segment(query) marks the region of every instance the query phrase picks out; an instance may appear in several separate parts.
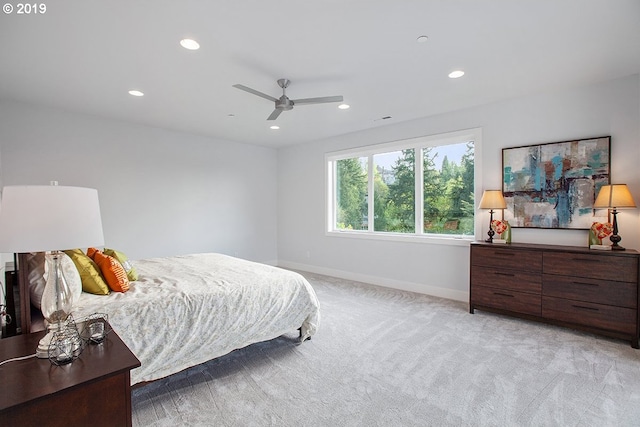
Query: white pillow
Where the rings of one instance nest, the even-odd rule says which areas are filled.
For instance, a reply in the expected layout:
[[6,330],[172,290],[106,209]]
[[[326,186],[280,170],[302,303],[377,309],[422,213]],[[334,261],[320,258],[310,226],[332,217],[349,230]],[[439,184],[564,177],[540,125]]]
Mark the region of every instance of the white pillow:
[[[48,272],[48,261],[45,261],[45,252],[39,252],[37,253],[31,253],[27,255],[29,288],[31,303],[40,310],[41,302]],[[61,265],[64,276],[71,290],[72,298],[72,304],[78,300],[82,292],[82,285],[79,273],[75,265],[69,256],[62,252],[61,257]],[[48,251],[46,255],[46,260],[50,259],[51,255]]]
[[44,252],[38,252],[36,253],[31,253],[27,254],[27,261],[29,290],[31,303],[40,310],[42,295],[46,281],[44,277],[45,256]]

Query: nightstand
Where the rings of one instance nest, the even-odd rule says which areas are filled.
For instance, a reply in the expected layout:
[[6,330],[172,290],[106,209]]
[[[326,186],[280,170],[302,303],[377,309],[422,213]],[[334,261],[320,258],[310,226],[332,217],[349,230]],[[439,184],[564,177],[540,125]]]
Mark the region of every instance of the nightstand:
[[[31,358],[24,360],[10,362],[0,366],[0,417],[3,425],[69,426],[74,425],[109,426],[132,426],[130,370],[140,366],[140,362],[113,330],[100,345],[87,345],[79,358],[69,364],[61,366],[52,365],[48,359]],[[0,361],[35,353],[37,345],[44,332],[9,337],[0,341]]]

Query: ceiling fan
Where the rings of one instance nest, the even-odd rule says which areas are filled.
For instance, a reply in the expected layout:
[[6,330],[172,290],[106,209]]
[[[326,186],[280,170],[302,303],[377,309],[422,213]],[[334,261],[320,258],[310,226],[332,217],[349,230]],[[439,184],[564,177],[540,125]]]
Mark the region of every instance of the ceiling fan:
[[256,90],[240,84],[232,85],[234,87],[261,97],[274,102],[275,104],[275,109],[267,119],[268,120],[275,120],[284,111],[291,110],[295,105],[316,104],[323,103],[342,102],[344,97],[340,96],[321,97],[298,99],[292,100],[287,97],[285,92],[291,81],[287,79],[280,79],[276,81],[282,89],[284,94],[278,99]]

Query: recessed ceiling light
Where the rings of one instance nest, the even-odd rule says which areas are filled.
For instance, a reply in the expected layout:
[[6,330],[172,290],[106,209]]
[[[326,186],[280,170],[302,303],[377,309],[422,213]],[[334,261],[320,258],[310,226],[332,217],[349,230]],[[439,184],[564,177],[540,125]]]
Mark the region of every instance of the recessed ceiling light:
[[186,49],[191,50],[197,50],[201,47],[200,46],[198,42],[192,39],[183,39],[180,41],[180,45]]
[[144,96],[144,93],[138,90],[129,90],[128,93],[133,96],[140,97]]
[[453,79],[461,77],[465,74],[464,71],[458,70],[456,70],[449,73],[448,77]]
[[276,130],[280,129],[281,128],[277,125],[273,125],[269,127],[271,128],[269,129]]
[[341,104],[337,107],[340,109],[345,110],[350,108],[350,105],[346,104]]
[[428,37],[425,35],[421,35],[423,36],[420,36],[415,40],[419,43],[426,43],[428,41]]
[[226,116],[230,118],[236,117],[234,116],[236,115],[231,113]]

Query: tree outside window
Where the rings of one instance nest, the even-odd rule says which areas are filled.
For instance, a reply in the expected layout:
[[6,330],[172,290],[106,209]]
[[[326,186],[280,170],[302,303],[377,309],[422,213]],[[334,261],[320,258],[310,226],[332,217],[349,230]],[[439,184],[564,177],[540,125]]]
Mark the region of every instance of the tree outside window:
[[[433,235],[474,235],[474,142],[467,140],[454,143],[424,146],[419,145],[390,151],[372,152],[343,159],[334,160],[335,166],[334,189],[328,193],[334,195],[335,217],[333,229],[385,233]],[[416,158],[421,159],[422,165],[416,165]],[[417,195],[416,190],[423,192]]]

